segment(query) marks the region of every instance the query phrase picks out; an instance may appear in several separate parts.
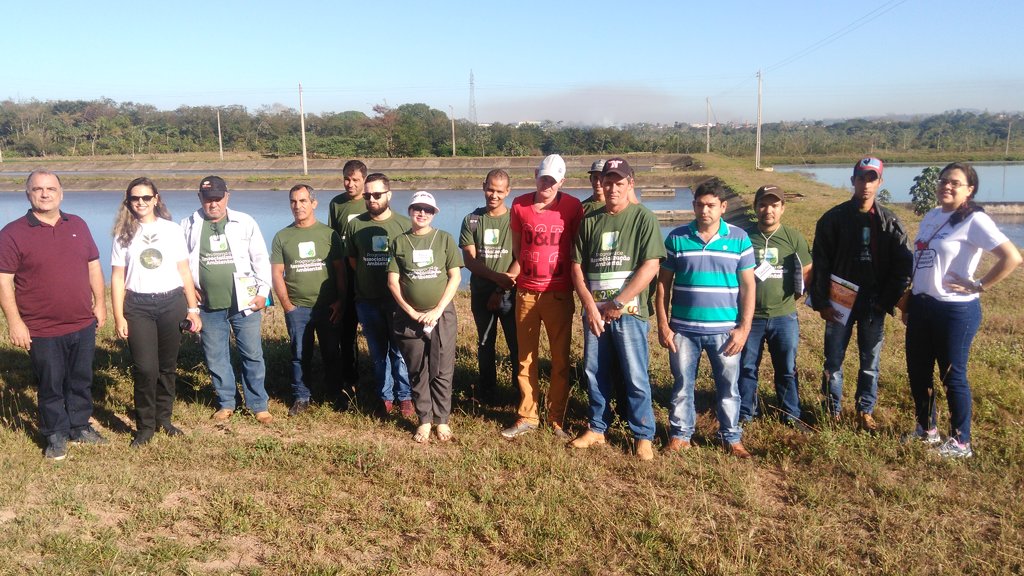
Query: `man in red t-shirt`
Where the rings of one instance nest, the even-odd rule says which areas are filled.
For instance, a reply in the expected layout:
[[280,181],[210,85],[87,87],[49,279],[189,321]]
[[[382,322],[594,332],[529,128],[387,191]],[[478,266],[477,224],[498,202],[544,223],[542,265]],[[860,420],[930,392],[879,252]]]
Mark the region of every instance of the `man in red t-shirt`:
[[569,380],[569,359],[572,323],[575,308],[572,291],[571,268],[572,247],[583,213],[581,201],[560,191],[565,179],[566,164],[558,154],[545,157],[536,172],[536,191],[517,197],[511,206],[511,225],[513,253],[520,264],[520,273],[517,279],[516,319],[518,352],[520,367],[518,379],[521,395],[517,422],[501,432],[504,437],[513,438],[536,429],[540,422],[538,411],[540,396],[537,358],[541,324],[546,330],[551,350],[551,376],[546,402],[547,418],[557,436],[564,439],[570,438],[563,428],[570,387]]

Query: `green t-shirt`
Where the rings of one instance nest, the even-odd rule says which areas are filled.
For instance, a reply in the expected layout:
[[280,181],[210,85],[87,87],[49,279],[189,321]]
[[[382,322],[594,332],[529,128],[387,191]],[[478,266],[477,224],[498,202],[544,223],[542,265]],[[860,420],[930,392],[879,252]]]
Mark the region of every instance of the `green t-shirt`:
[[448,269],[461,267],[463,263],[461,252],[451,235],[444,231],[436,230],[418,237],[410,232],[403,233],[391,241],[392,260],[388,266],[388,272],[398,273],[403,298],[414,308],[421,311],[428,310],[436,306],[441,299],[448,281]]
[[602,200],[598,200],[592,195],[581,203],[584,211],[584,216],[587,216],[596,211],[604,207],[605,207],[606,203]]
[[[507,272],[514,260],[512,250],[512,241],[510,231],[510,211],[500,216],[494,217],[488,216],[486,208],[479,208],[464,218],[460,232],[459,246],[463,247],[471,245],[475,246],[477,258],[482,260],[487,269],[502,273]],[[470,280],[471,288],[475,290],[492,290],[496,287],[493,282],[473,274]]]
[[[802,234],[794,228],[782,225],[771,235],[763,235],[755,224],[747,230],[754,251],[755,261],[756,291],[754,316],[758,318],[776,317],[790,314],[796,312],[796,295],[803,288],[802,267],[811,263],[811,257],[808,243]],[[764,279],[758,277],[757,271],[765,259],[773,266]]]
[[[573,249],[573,261],[580,264],[589,289],[597,302],[612,300],[630,280],[635,270],[646,260],[665,258],[666,253],[656,216],[647,207],[631,204],[616,215],[608,214],[606,210],[598,210],[583,218]],[[652,284],[648,284],[640,294],[626,304],[623,312],[647,319],[653,314],[653,308],[649,294]]]
[[317,305],[328,305],[338,299],[333,264],[340,252],[340,238],[331,228],[321,222],[317,222],[306,228],[296,227],[294,223],[279,231],[273,238],[270,258],[271,264],[281,264],[285,266],[284,276],[288,297],[294,305],[311,308]]
[[352,198],[347,192],[342,192],[330,201],[328,213],[328,226],[338,233],[342,242],[346,241],[344,235],[346,226],[349,222],[359,215],[366,212],[365,203],[361,197]]
[[390,257],[390,241],[410,228],[412,223],[409,218],[393,211],[388,219],[374,222],[368,213],[364,213],[349,221],[344,236],[344,257],[355,259],[355,298],[359,301],[372,301],[391,297],[387,285],[387,268]]
[[233,259],[224,230],[227,223],[227,217],[217,222],[203,221],[200,239],[199,262],[199,280],[204,296],[204,304],[208,310],[220,310],[232,307],[233,302],[235,265]]

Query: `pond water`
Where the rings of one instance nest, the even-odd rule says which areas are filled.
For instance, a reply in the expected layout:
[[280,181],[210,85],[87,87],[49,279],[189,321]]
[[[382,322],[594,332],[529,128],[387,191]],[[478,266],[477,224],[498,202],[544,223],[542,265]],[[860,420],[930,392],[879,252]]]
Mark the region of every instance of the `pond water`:
[[[62,209],[66,212],[80,216],[87,222],[99,249],[101,263],[108,279],[110,274],[110,255],[112,244],[112,228],[116,212],[124,192],[102,191],[68,191],[64,194]],[[294,221],[289,208],[287,191],[253,190],[239,190],[232,193],[229,200],[229,208],[247,213],[256,219],[269,247],[275,233]],[[457,240],[463,218],[483,203],[483,191],[455,190],[432,190],[440,207],[440,213],[435,217],[434,226],[452,234]],[[161,194],[171,213],[174,221],[179,221],[199,208],[197,193],[191,190],[161,190]],[[25,214],[29,206],[24,193],[0,193],[0,226]],[[692,203],[689,189],[679,188],[674,197],[653,197],[644,199],[644,204],[652,210],[683,209],[691,207]],[[326,223],[329,202],[339,191],[317,191],[317,218]],[[396,190],[392,196],[392,208],[404,214],[414,191]],[[591,192],[588,188],[566,191],[580,199],[588,197]],[[523,194],[526,190],[513,190],[506,203],[516,196]],[[662,226],[663,236],[679,224]],[[464,272],[464,282],[470,274]]]

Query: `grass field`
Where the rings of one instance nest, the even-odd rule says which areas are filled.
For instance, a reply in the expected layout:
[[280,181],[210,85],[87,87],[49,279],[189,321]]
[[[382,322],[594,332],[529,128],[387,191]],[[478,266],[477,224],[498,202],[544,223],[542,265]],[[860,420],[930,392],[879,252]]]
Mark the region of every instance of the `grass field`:
[[[643,464],[632,457],[628,430],[618,422],[609,434],[610,447],[583,452],[568,451],[550,432],[541,431],[509,443],[497,432],[512,421],[517,393],[505,378],[499,407],[478,407],[467,399],[476,375],[475,337],[466,293],[457,298],[460,330],[453,425],[456,443],[415,445],[412,421],[378,419],[367,404],[342,414],[323,404],[297,418],[287,418],[289,359],[281,310],[272,310],[263,324],[274,425],[260,427],[251,415],[238,414],[225,426],[210,423],[214,402],[197,343],[188,339],[181,354],[175,422],[189,433],[183,440],[162,436],[140,450],[130,450],[132,397],[128,353],[108,327],[101,331],[96,361],[95,418],[111,445],[73,448],[64,463],[44,462],[28,355],[0,343],[0,573],[5,574],[929,574],[1011,574],[1024,572],[1024,507],[1021,503],[1024,451],[1024,309],[1017,298],[1024,292],[1024,274],[1018,271],[982,299],[985,317],[971,357],[976,457],[968,461],[942,461],[919,446],[901,445],[898,436],[914,427],[903,350],[904,329],[896,319],[888,320],[877,415],[882,430],[875,436],[857,432],[849,415],[836,425],[819,417],[823,322],[801,305],[800,398],[815,433],[803,436],[766,417],[747,427],[744,439],[754,461],[731,459],[716,445],[712,390],[704,360],[698,382],[698,448]],[[749,200],[758,185],[773,181],[792,194],[784,220],[811,237],[817,217],[846,194],[795,175],[756,173],[739,161],[712,156],[699,158]],[[660,444],[664,443],[671,375],[653,329],[651,363]],[[571,400],[569,425],[574,432],[585,428],[586,395],[578,381]],[[776,405],[766,361],[760,391],[768,406]],[[847,386],[844,408],[852,412],[853,386]],[[581,357],[581,337],[574,337],[573,361]],[[949,418],[940,392],[940,423]],[[855,375],[852,349],[845,369]],[[913,230],[918,219],[900,212]]]

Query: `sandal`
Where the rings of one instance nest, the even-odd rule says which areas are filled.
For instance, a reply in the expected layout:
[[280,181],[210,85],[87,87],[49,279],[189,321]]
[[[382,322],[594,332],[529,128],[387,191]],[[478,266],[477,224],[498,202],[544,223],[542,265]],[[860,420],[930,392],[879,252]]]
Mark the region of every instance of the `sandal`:
[[413,438],[415,442],[420,443],[428,443],[430,438],[431,424],[427,423],[418,426],[415,434]]
[[443,442],[447,442],[453,439],[453,433],[451,429],[448,424],[439,424],[436,428],[436,434],[439,441]]

